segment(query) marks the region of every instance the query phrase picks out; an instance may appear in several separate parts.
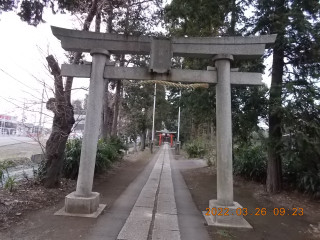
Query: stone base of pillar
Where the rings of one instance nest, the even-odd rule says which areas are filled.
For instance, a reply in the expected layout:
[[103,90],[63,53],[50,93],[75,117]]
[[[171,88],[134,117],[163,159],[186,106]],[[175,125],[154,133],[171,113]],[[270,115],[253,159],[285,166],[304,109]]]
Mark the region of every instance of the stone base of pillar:
[[176,142],[175,154],[178,155],[180,154],[180,142]]
[[100,193],[96,192],[92,192],[91,196],[89,197],[80,197],[75,195],[75,192],[71,193],[65,197],[65,206],[54,214],[55,215],[71,216],[86,217],[94,218],[98,217],[103,210],[106,206],[107,205],[101,204],[99,204]]
[[243,209],[241,205],[235,201],[233,206],[222,206],[218,204],[217,200],[210,200],[209,203],[210,213],[203,211],[203,214],[206,220],[208,225],[213,226],[227,228],[233,228],[252,229],[252,226],[244,219],[243,214]]

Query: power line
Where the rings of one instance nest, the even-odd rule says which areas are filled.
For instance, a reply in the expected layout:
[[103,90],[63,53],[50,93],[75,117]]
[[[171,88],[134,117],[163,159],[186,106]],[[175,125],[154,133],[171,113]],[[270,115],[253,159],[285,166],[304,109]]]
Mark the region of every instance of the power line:
[[15,80],[26,87],[32,90],[33,91],[39,92],[38,91],[30,87],[22,82],[11,75],[2,69],[0,67],[0,70],[9,76],[13,79]]

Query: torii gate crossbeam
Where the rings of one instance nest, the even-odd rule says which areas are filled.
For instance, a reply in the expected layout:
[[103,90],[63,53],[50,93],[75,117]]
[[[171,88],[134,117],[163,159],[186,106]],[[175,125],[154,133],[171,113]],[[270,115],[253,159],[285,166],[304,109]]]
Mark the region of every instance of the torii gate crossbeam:
[[[191,38],[187,37],[173,38],[171,39],[173,56],[210,58],[214,55],[221,54],[231,54],[235,56],[235,59],[254,59],[263,55],[266,45],[274,43],[276,36],[275,34],[271,35],[256,36],[242,37],[195,37]],[[149,55],[151,51],[151,43],[153,38],[149,36],[137,36],[120,34],[102,33],[64,29],[56,27],[52,27],[52,31],[54,36],[61,40],[62,46],[66,51],[85,52],[89,52],[95,48],[109,49],[108,51],[112,54],[132,54]]]
[[[203,70],[193,70],[171,69],[169,75],[165,74],[151,74],[147,68],[133,67],[117,67],[106,65],[104,69],[103,77],[107,79],[126,80],[158,80],[175,82],[194,83],[206,83],[217,84],[217,73],[216,68],[211,69],[207,71]],[[231,69],[230,80],[232,85],[245,85],[249,86],[260,85],[262,84],[262,74],[260,73],[237,72],[238,69]],[[91,64],[85,65],[76,65],[62,64],[61,71],[61,75],[67,77],[90,78],[91,68]]]

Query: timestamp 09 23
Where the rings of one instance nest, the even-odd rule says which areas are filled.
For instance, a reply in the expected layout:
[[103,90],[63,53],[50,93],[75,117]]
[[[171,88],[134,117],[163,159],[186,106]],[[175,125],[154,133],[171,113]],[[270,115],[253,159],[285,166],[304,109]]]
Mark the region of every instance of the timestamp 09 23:
[[[237,208],[235,213],[231,213],[229,212],[229,208],[206,208],[206,216],[211,216],[209,215],[216,216],[223,216],[236,215],[241,216],[239,215],[245,216],[249,215],[260,216],[264,216],[268,213],[266,208],[257,208],[253,211],[252,212],[248,211],[248,208]],[[273,208],[272,214],[276,216],[282,216],[289,215],[296,216],[300,216],[304,215],[303,208],[295,208],[295,207],[291,209],[281,208]]]

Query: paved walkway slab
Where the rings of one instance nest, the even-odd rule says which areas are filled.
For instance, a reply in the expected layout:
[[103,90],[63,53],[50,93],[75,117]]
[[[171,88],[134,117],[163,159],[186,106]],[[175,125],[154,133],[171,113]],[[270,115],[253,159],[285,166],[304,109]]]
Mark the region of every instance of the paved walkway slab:
[[168,145],[164,145],[153,158],[149,164],[139,176],[133,181],[119,198],[107,212],[101,216],[98,223],[90,232],[87,239],[98,240],[102,239],[107,240],[185,240],[192,239],[211,240],[204,225],[205,220],[201,213],[196,207],[192,200],[190,193],[180,173],[179,166],[175,164]]

